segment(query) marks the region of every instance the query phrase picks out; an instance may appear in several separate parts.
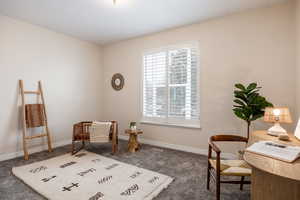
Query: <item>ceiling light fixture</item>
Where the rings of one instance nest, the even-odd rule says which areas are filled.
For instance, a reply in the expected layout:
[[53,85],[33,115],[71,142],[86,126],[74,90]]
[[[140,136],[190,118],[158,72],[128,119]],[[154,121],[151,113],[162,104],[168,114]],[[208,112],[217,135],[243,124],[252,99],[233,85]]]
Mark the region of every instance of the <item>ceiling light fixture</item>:
[[113,4],[115,5],[117,0],[113,0]]

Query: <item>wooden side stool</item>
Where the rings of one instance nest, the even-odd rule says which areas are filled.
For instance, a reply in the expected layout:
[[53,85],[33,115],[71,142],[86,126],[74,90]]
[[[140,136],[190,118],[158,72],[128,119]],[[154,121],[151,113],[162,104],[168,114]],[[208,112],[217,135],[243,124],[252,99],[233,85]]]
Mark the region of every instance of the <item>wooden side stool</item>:
[[140,148],[140,144],[138,142],[138,136],[139,134],[143,134],[143,131],[141,130],[136,130],[126,129],[125,132],[127,134],[129,134],[128,149],[129,152],[133,153],[139,150]]

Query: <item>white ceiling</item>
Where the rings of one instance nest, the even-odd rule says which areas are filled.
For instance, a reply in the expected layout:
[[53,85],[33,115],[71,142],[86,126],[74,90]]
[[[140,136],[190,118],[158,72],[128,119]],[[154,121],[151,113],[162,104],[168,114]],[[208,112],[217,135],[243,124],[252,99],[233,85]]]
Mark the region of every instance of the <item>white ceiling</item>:
[[263,7],[288,0],[117,0],[117,4],[113,5],[113,0],[0,0],[0,14],[24,20],[33,24],[37,24],[50,29],[77,37],[81,39],[91,41],[100,44],[104,44],[160,31],[168,29],[198,22],[211,18],[220,16],[252,8]]

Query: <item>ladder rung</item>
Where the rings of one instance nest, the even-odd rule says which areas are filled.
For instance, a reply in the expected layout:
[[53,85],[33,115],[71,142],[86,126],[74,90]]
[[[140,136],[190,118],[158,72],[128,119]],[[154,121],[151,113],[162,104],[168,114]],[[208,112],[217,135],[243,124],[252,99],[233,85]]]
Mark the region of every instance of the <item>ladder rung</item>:
[[47,136],[47,134],[41,134],[40,135],[30,136],[24,138],[26,139],[33,139]]
[[39,95],[41,93],[38,91],[24,91],[25,94],[35,94]]

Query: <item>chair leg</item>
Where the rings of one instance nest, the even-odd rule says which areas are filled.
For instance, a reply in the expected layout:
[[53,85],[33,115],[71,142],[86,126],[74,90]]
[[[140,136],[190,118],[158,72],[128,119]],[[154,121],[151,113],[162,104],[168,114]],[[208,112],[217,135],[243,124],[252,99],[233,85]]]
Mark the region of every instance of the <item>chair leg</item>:
[[74,150],[75,146],[74,142],[75,144],[74,140],[72,141],[71,154],[74,155]]
[[216,200],[220,200],[220,175],[221,174],[217,173],[216,178]]
[[117,150],[116,148],[116,144],[113,143],[112,146],[112,154],[115,154]]
[[210,172],[211,166],[208,160],[207,174],[207,190],[211,189],[210,188],[210,176],[211,176]]
[[245,177],[243,175],[241,178],[240,190],[243,190],[243,184]]
[[81,147],[76,150],[75,143],[74,141],[72,144],[72,155],[74,155],[78,153],[80,151],[85,148],[85,142],[82,141],[82,143]]
[[116,140],[115,151],[116,152],[118,152],[118,142]]

